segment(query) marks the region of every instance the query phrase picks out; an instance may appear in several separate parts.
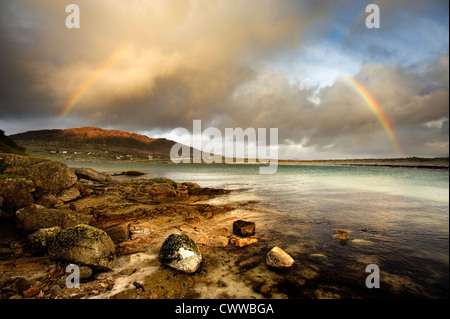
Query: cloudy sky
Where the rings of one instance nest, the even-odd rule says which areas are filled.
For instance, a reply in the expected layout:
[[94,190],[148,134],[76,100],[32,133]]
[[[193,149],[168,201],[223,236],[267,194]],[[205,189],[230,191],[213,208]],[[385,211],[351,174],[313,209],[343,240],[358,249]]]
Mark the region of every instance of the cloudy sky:
[[[123,130],[189,143],[189,136],[178,135],[176,127],[192,130],[193,120],[202,120],[202,128],[278,128],[280,158],[308,159],[416,156],[449,156],[449,27],[448,2],[439,0],[364,1],[360,0],[327,1],[247,0],[82,0],[0,0],[0,128],[11,134],[37,129],[91,126]],[[399,151],[377,115],[350,83],[349,77],[369,94],[390,126],[392,135],[398,141]],[[66,4],[78,3],[81,16],[79,29],[66,29]],[[377,3],[380,9],[380,29],[367,29],[365,7],[370,3]]]

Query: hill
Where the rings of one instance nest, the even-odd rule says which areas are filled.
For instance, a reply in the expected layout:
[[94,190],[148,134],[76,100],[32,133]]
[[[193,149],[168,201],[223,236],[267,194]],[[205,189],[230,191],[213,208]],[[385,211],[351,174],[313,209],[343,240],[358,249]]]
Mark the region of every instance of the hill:
[[129,160],[168,159],[170,155],[170,149],[176,142],[162,138],[150,138],[146,136],[134,133],[130,133],[117,130],[108,130],[95,127],[84,127],[80,128],[40,130],[11,135],[11,138],[18,143],[26,147],[28,151],[34,155],[46,158],[66,160]]
[[3,130],[0,130],[0,153],[9,153],[21,155],[27,155],[24,147],[17,145],[17,144],[14,140],[9,137],[5,135]]

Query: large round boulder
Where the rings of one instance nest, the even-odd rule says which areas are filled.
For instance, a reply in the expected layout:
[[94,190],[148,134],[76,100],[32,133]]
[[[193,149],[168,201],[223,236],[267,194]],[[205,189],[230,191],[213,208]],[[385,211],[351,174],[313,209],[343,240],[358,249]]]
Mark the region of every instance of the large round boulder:
[[105,269],[111,269],[114,265],[116,256],[114,243],[108,235],[104,231],[91,226],[81,224],[76,226],[58,231],[51,232],[51,238],[46,233],[45,240],[47,245],[47,249],[49,257],[55,259],[68,261],[72,263],[85,265]]
[[199,267],[202,260],[202,256],[196,243],[189,237],[187,235],[174,233],[170,235],[164,242],[159,253],[159,259],[161,263],[178,270],[187,273],[194,273]]
[[33,181],[35,187],[46,191],[50,191],[58,194],[75,184],[77,177],[65,164],[54,161],[44,161],[33,165],[23,166],[12,166],[7,168],[4,172],[6,173],[19,175],[27,177]]

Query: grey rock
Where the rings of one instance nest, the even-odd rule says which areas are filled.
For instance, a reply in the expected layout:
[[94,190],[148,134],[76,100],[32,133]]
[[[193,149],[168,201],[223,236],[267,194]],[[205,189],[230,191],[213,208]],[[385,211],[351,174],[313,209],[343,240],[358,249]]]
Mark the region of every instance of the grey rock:
[[73,227],[64,229],[56,234],[48,244],[47,247],[49,257],[54,259],[65,260],[78,265],[85,265],[103,269],[110,269],[114,266],[116,257],[115,248],[114,244],[110,237],[104,231],[88,225],[78,225]]
[[63,191],[58,197],[58,199],[64,202],[67,202],[72,201],[80,197],[80,193],[78,189],[76,187],[72,187]]
[[62,229],[62,228],[58,226],[54,226],[56,227],[46,228],[40,229],[36,231],[28,236],[28,241],[33,248],[37,248],[38,249],[42,248],[46,248],[48,244],[52,241],[56,234],[63,230]]
[[85,179],[93,181],[100,182],[111,181],[112,177],[108,174],[102,173],[90,168],[76,168],[75,167],[74,172],[80,179]]
[[20,166],[10,166],[5,169],[4,173],[13,174],[26,177],[32,180],[34,187],[57,194],[74,185],[77,180],[76,175],[64,164],[59,162],[44,160],[41,162],[36,164]]
[[159,253],[159,259],[161,263],[178,270],[187,273],[194,273],[199,267],[202,260],[202,256],[196,243],[189,237],[183,234],[171,234],[164,242]]
[[80,280],[84,280],[88,279],[92,276],[93,272],[91,268],[87,266],[80,266],[79,268],[79,272]]
[[269,266],[277,268],[287,268],[292,266],[294,262],[294,259],[288,254],[280,248],[277,246],[273,247],[266,256],[266,262]]
[[32,205],[21,209],[16,212],[16,225],[18,229],[24,232],[31,232],[43,228],[48,228],[56,226],[63,228],[71,227],[80,224],[89,224],[93,216],[63,211],[56,209],[46,208],[43,206],[35,204]]

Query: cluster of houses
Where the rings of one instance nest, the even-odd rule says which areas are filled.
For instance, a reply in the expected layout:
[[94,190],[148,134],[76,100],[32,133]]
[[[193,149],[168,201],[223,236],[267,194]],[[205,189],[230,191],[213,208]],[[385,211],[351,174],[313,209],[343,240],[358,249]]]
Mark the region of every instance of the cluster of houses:
[[[48,152],[51,154],[69,154],[69,152],[69,151],[65,150],[61,151],[57,150],[52,150]],[[74,152],[70,152],[76,155],[84,154],[84,152],[76,151],[72,151]],[[95,152],[86,152],[87,155],[95,155]],[[108,151],[105,151],[105,154],[108,154]]]
[[[51,154],[69,154],[80,155],[84,154],[89,155],[94,155],[97,153],[93,152],[88,152],[74,151],[70,151],[70,152],[66,150],[61,151],[59,150],[52,150],[48,152]],[[116,155],[115,158],[117,160],[134,160],[133,155]],[[151,155],[148,155],[148,160],[151,160],[155,158],[160,158],[160,156],[157,156],[155,157]],[[104,154],[108,154],[108,151],[104,151]]]

